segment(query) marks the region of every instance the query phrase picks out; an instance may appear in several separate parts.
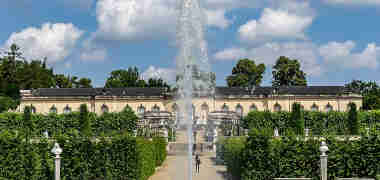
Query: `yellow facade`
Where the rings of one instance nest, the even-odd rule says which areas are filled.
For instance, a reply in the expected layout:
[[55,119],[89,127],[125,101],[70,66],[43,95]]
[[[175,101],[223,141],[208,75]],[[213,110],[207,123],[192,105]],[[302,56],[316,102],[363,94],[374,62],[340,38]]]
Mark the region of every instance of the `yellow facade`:
[[[243,96],[229,96],[207,97],[198,97],[193,99],[193,105],[195,109],[195,115],[204,120],[209,112],[226,110],[222,108],[228,107],[228,111],[236,111],[236,107],[241,107],[243,111],[243,115],[246,115],[250,110],[255,109],[262,111],[266,110],[273,111],[290,111],[293,103],[298,102],[306,110],[316,110],[324,112],[329,110],[340,111],[347,111],[349,102],[352,102],[356,104],[359,109],[362,105],[362,96],[355,94],[350,94],[348,95],[315,95],[311,96],[305,95],[280,95],[258,96],[251,96],[247,95]],[[22,91],[22,100],[18,110],[20,113],[25,108],[23,107],[32,105],[35,109],[36,113],[48,114],[54,106],[58,113],[64,113],[64,109],[68,107],[73,111],[79,111],[80,104],[87,104],[90,111],[101,115],[105,109],[102,107],[106,107],[108,112],[118,112],[128,105],[137,113],[139,107],[144,107],[147,112],[158,106],[160,111],[166,111],[174,113],[174,107],[176,103],[175,98],[153,97],[126,97],[106,96],[84,97],[67,97],[69,96],[51,97],[33,96],[27,91]]]

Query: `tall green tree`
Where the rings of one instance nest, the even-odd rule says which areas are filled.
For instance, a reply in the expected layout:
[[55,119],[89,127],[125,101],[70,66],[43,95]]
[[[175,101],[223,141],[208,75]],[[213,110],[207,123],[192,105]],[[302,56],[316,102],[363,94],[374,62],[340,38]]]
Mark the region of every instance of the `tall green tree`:
[[295,133],[295,134],[299,135],[303,135],[304,133],[304,120],[303,115],[301,109],[301,105],[299,103],[295,103],[292,105],[291,120],[291,125],[290,125]]
[[145,81],[141,79],[140,74],[137,68],[138,67],[131,67],[126,70],[121,69],[113,71],[111,73],[110,77],[108,77],[108,78],[105,85],[106,88],[113,88],[132,87],[144,87],[146,86],[146,82]]
[[292,60],[287,57],[283,56],[281,56],[276,62],[276,63],[273,67],[272,76],[273,74],[272,86],[276,87],[283,86],[307,86],[306,75],[301,69],[301,65],[297,59]]
[[263,74],[265,71],[265,66],[264,64],[260,64],[256,65],[254,61],[249,59],[241,59],[232,70],[232,74],[227,77],[227,83],[229,87],[242,87],[255,86],[259,86],[261,83],[263,78]]
[[105,88],[114,88],[135,87],[154,87],[161,88],[166,87],[170,88],[170,87],[163,79],[159,78],[151,78],[146,81],[141,78],[141,75],[137,67],[131,67],[126,70],[122,69],[116,70],[111,72],[110,77],[108,77],[105,86]]
[[91,81],[92,83],[91,79],[87,78],[80,78],[79,81],[75,82],[76,88],[92,88]]
[[349,105],[348,120],[349,128],[351,135],[359,135],[359,131],[360,125],[357,111],[357,107],[356,104],[351,102]]
[[86,104],[81,104],[80,107],[80,118],[79,116],[81,123],[80,123],[81,125],[80,130],[83,135],[88,137],[89,136],[90,136],[92,132],[91,127],[91,122],[89,116],[89,112]]
[[163,79],[159,78],[149,78],[146,86],[149,87],[155,88],[158,87],[163,87],[170,88],[170,87]]

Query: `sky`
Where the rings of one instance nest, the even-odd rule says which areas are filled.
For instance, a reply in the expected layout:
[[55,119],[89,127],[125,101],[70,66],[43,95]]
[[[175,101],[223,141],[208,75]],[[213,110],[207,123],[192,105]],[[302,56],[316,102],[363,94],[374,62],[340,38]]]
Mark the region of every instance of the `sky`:
[[[300,61],[302,69],[306,72],[309,85],[343,85],[355,79],[376,81],[380,81],[380,19],[380,0],[238,0],[202,0],[204,12],[209,61],[217,77],[216,81],[218,86],[226,86],[225,78],[229,75],[239,59],[246,58],[254,60],[256,64],[264,63],[267,68],[262,85],[266,86],[271,84],[271,68],[279,56],[286,56]],[[55,72],[73,76],[92,78],[94,87],[102,87],[111,71],[135,66],[139,68],[144,78],[160,77],[173,84],[175,77],[175,62],[178,50],[176,46],[176,29],[179,0],[10,0],[3,0],[0,9],[0,17],[2,24],[0,31],[0,52],[5,52],[13,42],[20,46],[24,56],[28,59],[41,59],[46,57],[48,64]]]

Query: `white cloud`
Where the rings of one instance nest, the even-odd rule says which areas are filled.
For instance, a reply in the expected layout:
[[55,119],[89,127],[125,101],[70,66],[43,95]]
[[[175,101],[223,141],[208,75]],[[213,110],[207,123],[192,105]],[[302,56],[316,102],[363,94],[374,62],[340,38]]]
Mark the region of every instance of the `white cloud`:
[[99,43],[95,43],[93,37],[90,37],[90,38],[86,40],[83,42],[81,51],[80,55],[80,59],[84,61],[102,61],[106,59],[107,57],[107,52],[106,48],[100,46]]
[[107,51],[104,49],[95,49],[91,51],[86,51],[82,52],[81,57],[80,55],[81,60],[85,60],[86,62],[86,60],[101,61],[105,60],[105,59],[107,56]]
[[231,48],[218,52],[214,55],[214,58],[218,60],[236,60],[244,58],[248,55],[247,50],[242,48]]
[[342,43],[338,42],[330,42],[320,47],[319,50],[320,55],[321,55],[326,63],[334,64],[348,68],[365,68],[376,69],[378,66],[378,60],[380,60],[380,47],[376,46],[376,44],[372,43],[368,44],[366,48],[361,52],[355,53],[353,51],[356,45],[354,41],[347,41]]
[[[174,37],[176,32],[176,28],[178,11],[178,4],[176,0],[98,0],[96,6],[96,13],[98,25],[98,29],[96,33],[96,38],[111,40],[131,40],[151,38]],[[235,8],[243,7],[248,8],[259,7],[260,1],[232,0],[207,0],[201,3],[203,3],[208,26],[220,28],[226,28],[233,22],[225,17],[226,13]]]
[[225,15],[226,11],[225,9],[218,9],[216,10],[206,10],[206,14],[208,18],[207,21],[207,23],[208,25],[218,27],[222,29],[227,28],[231,23],[231,21],[227,19],[226,19]]
[[41,59],[47,57],[48,63],[54,63],[62,60],[66,57],[71,54],[72,50],[75,46],[79,38],[83,35],[84,31],[79,29],[72,24],[56,23],[57,24],[45,23],[40,28],[30,27],[23,30],[19,32],[12,33],[9,38],[6,42],[4,46],[7,48],[14,43],[21,47],[21,51],[23,52],[23,55],[29,59]]
[[214,57],[217,60],[228,60],[230,56],[231,60],[237,60],[241,58],[249,58],[256,61],[258,63],[263,63],[269,66],[273,66],[278,58],[281,56],[286,56],[292,59],[297,59],[301,62],[302,67],[308,75],[314,76],[318,76],[322,73],[322,69],[320,64],[318,61],[318,53],[316,50],[317,48],[311,43],[303,42],[305,43],[288,42],[290,43],[266,43],[257,47],[253,48],[238,48],[226,49],[222,51],[215,54]]
[[259,41],[275,39],[277,38],[282,39],[287,39],[291,38],[300,39],[305,39],[305,35],[304,32],[306,28],[310,26],[313,20],[313,16],[307,16],[294,14],[287,10],[277,9],[265,8],[259,20],[251,20],[246,23],[239,28],[239,36],[242,41]]
[[324,0],[325,3],[339,5],[337,4],[346,5],[380,5],[380,0]]
[[165,68],[161,68],[153,66],[149,66],[147,70],[143,72],[142,77],[143,75],[143,78],[147,80],[147,79],[152,78],[161,78],[165,81],[169,83],[174,83],[176,78],[176,73],[175,69]]

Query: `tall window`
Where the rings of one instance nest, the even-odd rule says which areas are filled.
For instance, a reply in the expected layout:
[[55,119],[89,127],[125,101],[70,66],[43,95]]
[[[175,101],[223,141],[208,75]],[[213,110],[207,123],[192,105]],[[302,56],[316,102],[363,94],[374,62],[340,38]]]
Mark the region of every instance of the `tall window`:
[[239,103],[236,107],[236,111],[237,115],[242,116],[243,114],[243,108]]
[[222,111],[229,111],[229,108],[225,103],[222,107]]
[[57,113],[57,109],[54,105],[50,108],[49,113]]
[[328,112],[333,111],[333,107],[329,104],[327,104],[326,107],[326,112]]
[[281,104],[280,106],[277,102],[274,106],[274,111],[276,112],[280,112],[282,109]]
[[311,108],[311,111],[319,111],[319,107],[314,103]]
[[102,113],[108,113],[109,111],[109,109],[107,105],[103,104],[101,108]]
[[205,102],[201,107],[201,119],[202,123],[206,124],[207,123],[209,108],[207,104]]
[[36,108],[33,106],[31,106],[31,113],[35,114],[36,112]]
[[257,106],[254,104],[253,103],[250,107],[250,111],[257,111]]
[[64,115],[65,114],[71,113],[71,109],[67,104],[63,111]]
[[153,108],[152,107],[152,112],[159,112],[160,111],[160,107],[155,104]]
[[139,115],[143,115],[145,112],[145,107],[141,104],[137,109],[138,116]]

